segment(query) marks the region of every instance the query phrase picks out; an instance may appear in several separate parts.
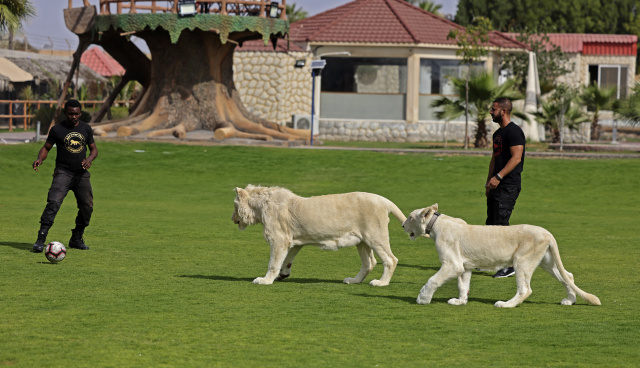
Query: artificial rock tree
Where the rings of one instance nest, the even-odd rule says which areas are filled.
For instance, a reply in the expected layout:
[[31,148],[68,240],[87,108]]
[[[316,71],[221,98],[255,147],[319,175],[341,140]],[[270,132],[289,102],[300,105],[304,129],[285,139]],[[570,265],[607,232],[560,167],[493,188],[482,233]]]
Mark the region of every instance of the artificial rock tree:
[[[100,45],[124,67],[126,71],[120,83],[107,99],[103,107],[92,119],[95,133],[102,136],[113,130],[121,137],[142,134],[148,137],[172,134],[179,138],[184,138],[187,132],[197,130],[211,130],[216,140],[235,137],[263,140],[280,139],[289,141],[309,139],[309,131],[288,128],[250,114],[241,101],[233,81],[233,54],[236,47],[249,40],[260,39],[274,43],[288,34],[288,24],[287,20],[247,16],[234,16],[215,14],[199,14],[189,17],[181,17],[174,13],[159,13],[104,15],[97,15],[94,6],[64,10],[68,28],[79,36],[80,42],[73,61],[77,60],[90,44]],[[133,105],[130,115],[125,119],[101,122],[106,110],[126,83],[133,80],[138,81],[143,87],[143,91]],[[152,57],[146,57],[129,38],[132,34],[146,41]]]

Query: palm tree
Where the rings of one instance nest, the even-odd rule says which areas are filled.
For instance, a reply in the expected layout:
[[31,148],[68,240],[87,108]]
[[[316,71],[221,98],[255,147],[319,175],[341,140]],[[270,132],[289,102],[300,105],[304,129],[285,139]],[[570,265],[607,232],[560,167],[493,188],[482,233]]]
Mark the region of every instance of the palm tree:
[[286,5],[286,12],[288,20],[291,24],[297,21],[305,19],[308,17],[308,13],[301,8],[296,8],[296,4],[292,3],[291,5]]
[[35,15],[35,7],[31,4],[30,0],[0,0],[0,31],[8,30],[10,35],[9,44],[13,45],[13,35],[14,31],[21,28],[23,21]]
[[[470,75],[468,82],[468,91],[469,111],[475,118],[476,125],[475,134],[474,147],[479,148],[487,147],[489,142],[486,121],[490,116],[489,112],[490,106],[495,99],[501,97],[506,97],[513,101],[524,99],[524,95],[515,88],[515,81],[510,79],[501,85],[498,85],[492,74],[485,72]],[[465,100],[460,98],[451,99],[444,96],[432,102],[432,107],[441,108],[436,114],[437,119],[449,121],[465,114]],[[467,78],[450,78],[457,96],[464,96],[466,91]],[[516,116],[525,120],[529,120],[522,112],[514,109],[511,116]]]
[[404,0],[407,2],[413,5],[415,5],[424,10],[434,14],[440,16],[439,10],[442,8],[442,4],[437,4],[430,0]]
[[442,4],[437,4],[429,0],[419,1],[418,7],[419,7],[424,10],[434,14],[440,16],[440,12],[438,11],[442,8]]
[[616,93],[616,87],[604,88],[600,88],[594,83],[585,89],[580,96],[580,100],[587,106],[588,110],[593,111],[591,130],[591,140],[594,141],[600,139],[600,132],[598,123],[599,119],[600,111],[609,108],[611,105],[612,99]]
[[536,120],[552,132],[552,143],[561,143],[561,131],[563,126],[573,130],[577,130],[580,124],[589,121],[589,119],[580,108],[580,107],[575,104],[571,103],[564,113],[562,104],[555,101],[549,101],[541,103],[541,111],[539,111],[534,113]]
[[640,124],[640,84],[636,84],[631,94],[627,98],[623,100],[619,100],[614,103],[613,109],[617,116],[624,120],[632,125],[636,125]]

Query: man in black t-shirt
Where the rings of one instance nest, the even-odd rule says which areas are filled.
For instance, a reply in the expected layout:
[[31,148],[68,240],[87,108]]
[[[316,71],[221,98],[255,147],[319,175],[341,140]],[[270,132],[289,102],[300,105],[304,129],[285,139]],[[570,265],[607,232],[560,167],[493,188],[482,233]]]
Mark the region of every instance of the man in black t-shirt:
[[[90,248],[84,244],[83,234],[85,229],[89,224],[93,209],[93,197],[89,169],[98,152],[94,139],[92,128],[87,124],[79,120],[81,113],[81,104],[76,100],[68,100],[64,105],[65,120],[51,127],[47,139],[32,166],[35,172],[47,157],[50,150],[55,144],[57,148],[56,164],[53,175],[53,180],[48,193],[47,204],[40,220],[40,228],[37,239],[33,247],[33,252],[43,252],[48,232],[51,227],[63,201],[69,190],[73,191],[77,200],[78,213],[75,221],[76,225],[68,244],[70,248],[86,250]],[[90,152],[87,158],[87,146]]]
[[[510,100],[506,98],[498,98],[493,103],[490,113],[494,122],[498,123],[500,127],[493,135],[493,151],[486,183],[487,211],[486,225],[495,225],[508,226],[510,217],[521,189],[521,174],[523,168],[525,153],[525,137],[521,128],[510,120],[512,105]],[[493,277],[507,277],[514,274],[513,267],[507,267],[497,272]]]

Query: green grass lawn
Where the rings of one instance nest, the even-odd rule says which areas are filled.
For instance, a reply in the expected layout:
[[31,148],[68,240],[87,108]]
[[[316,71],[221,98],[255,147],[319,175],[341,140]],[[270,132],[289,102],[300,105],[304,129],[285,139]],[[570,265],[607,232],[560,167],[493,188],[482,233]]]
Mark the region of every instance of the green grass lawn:
[[[494,308],[494,301],[511,299],[515,292],[515,278],[493,279],[490,273],[474,272],[468,306],[450,306],[445,302],[458,294],[455,280],[441,287],[427,307],[414,303],[420,289],[440,265],[432,240],[410,241],[393,216],[390,221],[391,245],[399,263],[389,287],[370,287],[367,282],[380,276],[383,268],[379,263],[363,284],[345,285],[341,281],[358,273],[360,260],[354,247],[333,252],[307,247],[297,256],[291,277],[270,286],[252,285],[251,280],[266,273],[269,251],[259,225],[240,232],[232,222],[234,188],[252,184],[285,186],[301,196],[357,191],[375,192],[395,202],[405,213],[438,202],[441,212],[477,225],[485,221],[484,181],[488,167],[488,157],[244,147],[210,147],[147,143],[98,142],[100,155],[91,168],[95,202],[94,216],[84,236],[90,251],[69,250],[65,261],[51,265],[42,254],[31,253],[54,167],[54,151],[36,174],[30,166],[42,144],[0,145],[0,366],[31,367],[548,367],[637,367],[640,357],[639,286],[640,160],[574,160],[526,158],[523,186],[511,223],[540,224],[556,235],[565,267],[574,274],[577,286],[600,297],[602,307],[590,306],[580,298],[575,306],[560,306],[565,288],[540,269],[532,279],[533,294],[515,310]],[[76,212],[75,201],[70,192],[47,239],[68,243]]]

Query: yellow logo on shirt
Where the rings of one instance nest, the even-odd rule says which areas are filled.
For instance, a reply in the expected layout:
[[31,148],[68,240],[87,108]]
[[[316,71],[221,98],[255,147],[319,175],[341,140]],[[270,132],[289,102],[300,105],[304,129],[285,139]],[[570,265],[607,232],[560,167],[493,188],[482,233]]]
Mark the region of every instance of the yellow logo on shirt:
[[83,135],[79,133],[75,132],[71,132],[66,136],[64,140],[65,144],[65,148],[72,153],[79,153],[83,151],[85,144],[85,139]]

